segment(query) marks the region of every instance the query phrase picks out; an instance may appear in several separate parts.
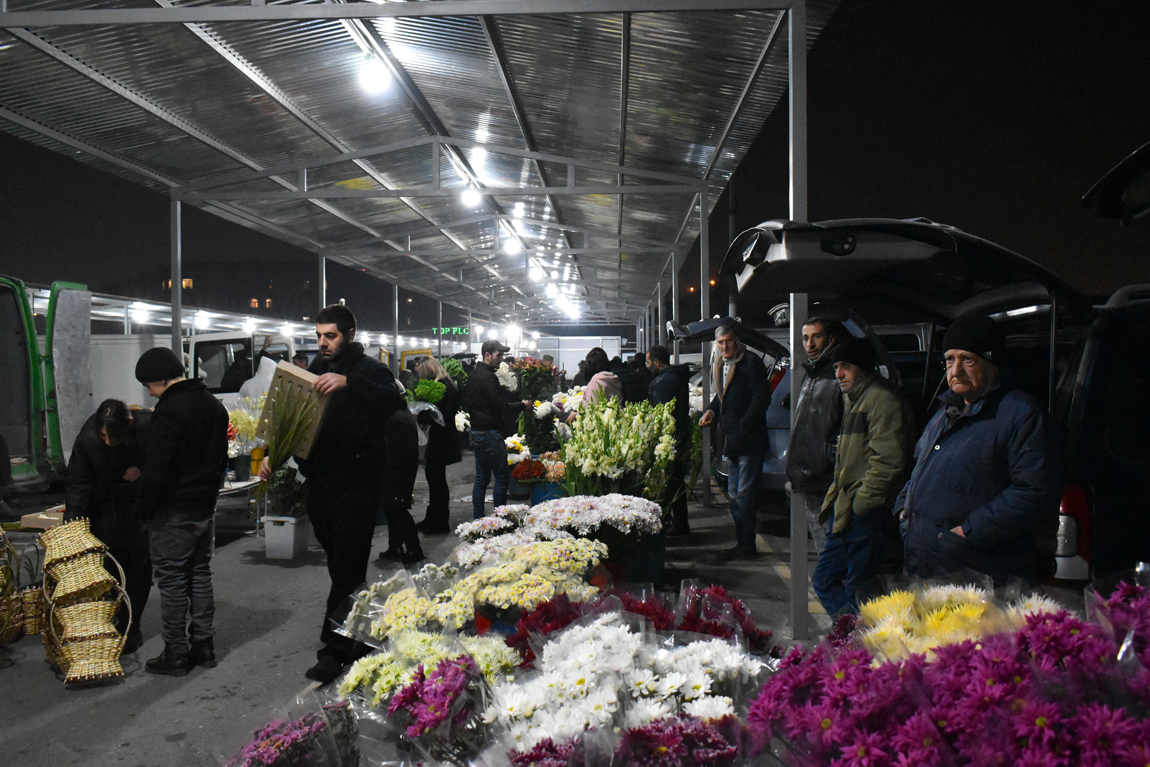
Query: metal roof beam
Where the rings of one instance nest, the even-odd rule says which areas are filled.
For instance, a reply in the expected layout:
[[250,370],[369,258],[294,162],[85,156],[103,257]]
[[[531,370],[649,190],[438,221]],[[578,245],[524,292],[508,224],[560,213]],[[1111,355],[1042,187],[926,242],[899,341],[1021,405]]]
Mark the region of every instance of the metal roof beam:
[[[215,192],[211,191],[187,193],[173,192],[174,198],[189,202],[215,200],[284,200],[307,199],[311,200],[332,199],[455,197],[459,194],[459,189],[427,187],[364,190],[335,188],[257,192]],[[597,185],[581,187],[484,187],[476,190],[480,195],[488,197],[512,197],[537,196],[545,194],[568,195],[637,194],[664,195],[698,195],[699,184],[695,183],[689,186],[673,184],[641,185]],[[619,235],[611,235],[617,240]]]
[[192,7],[41,11],[0,11],[0,27],[34,27],[68,25],[97,25],[328,20],[397,17],[426,17],[625,13],[712,11],[737,11],[787,8],[803,0],[549,0],[545,4],[534,0],[470,0],[466,2],[384,3],[361,2],[334,4],[203,5]]
[[[459,251],[453,250],[415,250],[387,251],[376,253],[363,253],[364,257],[408,257],[431,258],[442,256],[453,256],[460,255],[477,256],[510,255],[497,248],[473,248]],[[641,254],[650,253],[665,254],[666,247],[612,248],[577,248],[559,247],[546,250],[546,255],[613,255],[621,253],[628,254]],[[538,257],[539,253],[521,253],[516,256]],[[347,248],[340,248],[340,252],[347,252]]]

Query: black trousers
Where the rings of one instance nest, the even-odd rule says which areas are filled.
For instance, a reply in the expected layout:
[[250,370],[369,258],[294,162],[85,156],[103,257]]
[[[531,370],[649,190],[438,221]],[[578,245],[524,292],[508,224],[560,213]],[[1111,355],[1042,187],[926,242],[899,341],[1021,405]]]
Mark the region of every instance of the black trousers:
[[332,656],[346,664],[367,653],[367,646],[335,632],[329,620],[356,589],[365,582],[372,545],[378,496],[378,481],[372,480],[331,486],[309,479],[307,509],[317,538],[324,550],[331,582],[320,637],[323,646],[317,653],[318,657]]
[[449,516],[450,493],[448,487],[446,476],[447,465],[434,458],[427,458],[425,465],[425,474],[429,487],[429,501],[425,517],[426,526],[436,530],[448,529],[450,525]]

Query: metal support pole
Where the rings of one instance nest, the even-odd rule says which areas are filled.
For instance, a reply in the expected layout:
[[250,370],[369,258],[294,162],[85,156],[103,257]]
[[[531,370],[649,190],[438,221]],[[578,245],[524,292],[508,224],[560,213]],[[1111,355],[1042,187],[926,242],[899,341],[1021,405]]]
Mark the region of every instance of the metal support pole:
[[806,47],[807,29],[805,4],[799,0],[788,12],[789,79],[790,165],[790,219],[796,222],[806,222],[808,218],[807,135],[807,66]]
[[643,334],[642,325],[642,319],[638,320],[635,325],[636,333],[636,353],[642,351],[642,332]]
[[399,365],[399,305],[398,284],[393,284],[393,325],[394,329],[393,344],[393,349],[391,367],[396,376],[400,370]]
[[664,317],[664,308],[663,285],[661,281],[657,285],[658,304],[657,307],[657,343],[660,345],[665,345],[665,333],[666,331]]
[[173,199],[170,204],[170,267],[171,289],[171,349],[182,361],[182,214],[181,201]]
[[[680,322],[679,291],[679,268],[677,252],[672,252],[672,277],[671,298],[672,304],[671,308],[672,320],[677,326]],[[674,364],[680,364],[680,342],[677,337],[673,343],[673,356]]]
[[[806,45],[807,29],[805,4],[800,0],[788,11],[790,159],[790,217],[792,221],[805,222],[808,218],[807,151],[807,73]],[[792,639],[806,639],[809,619],[807,563],[807,527],[805,510],[797,497],[791,496],[791,613]],[[807,293],[791,294],[790,319],[792,363],[791,368],[791,402],[797,404],[802,383],[802,367],[797,363],[802,347],[801,331],[807,317]],[[796,407],[791,407],[791,426],[793,432]]]
[[443,301],[438,301],[438,319],[437,342],[437,357],[442,358],[443,319]]
[[[791,579],[791,615],[792,639],[805,639],[808,634],[808,556],[806,511],[798,494],[793,494],[790,499]],[[805,374],[804,369],[798,362],[802,348],[802,328],[807,318],[807,293],[793,293],[790,297],[790,344],[792,350],[790,386],[790,402],[798,403]],[[792,406],[790,410],[792,434],[794,427],[794,417],[798,407]]]
[[[728,185],[728,246],[733,243],[737,235],[737,200],[736,183],[737,175],[733,175]],[[725,286],[728,292],[728,316],[733,318],[738,317],[737,301],[738,295],[738,289],[736,277],[732,274],[725,279]]]
[[319,309],[325,308],[327,304],[326,297],[326,258],[321,254],[317,256],[317,275],[318,289]]
[[[709,225],[707,203],[707,190],[705,186],[699,192],[700,258],[700,318],[705,321],[710,316],[710,288]],[[713,504],[711,485],[711,448],[712,428],[708,426],[702,429],[701,449],[702,453],[702,475],[703,481],[702,504],[704,508],[710,508]],[[711,400],[711,343],[705,340],[701,343],[703,402],[705,408]]]
[[469,307],[467,315],[468,321],[468,345],[467,352],[473,352],[473,344],[474,342],[471,335],[472,327],[472,312]]

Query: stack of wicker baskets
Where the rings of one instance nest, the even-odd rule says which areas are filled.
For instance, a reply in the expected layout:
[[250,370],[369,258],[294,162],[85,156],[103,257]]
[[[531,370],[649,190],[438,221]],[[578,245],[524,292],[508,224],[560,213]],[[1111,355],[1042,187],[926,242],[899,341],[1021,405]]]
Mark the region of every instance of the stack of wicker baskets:
[[17,585],[19,574],[19,556],[4,532],[0,530],[0,646],[8,644],[22,636],[25,626],[23,606]]
[[[45,551],[43,593],[48,605],[43,641],[50,661],[66,673],[65,685],[91,684],[123,677],[119,657],[126,638],[115,629],[113,619],[122,602],[128,604],[130,627],[131,607],[124,590],[124,574],[118,563],[107,551],[105,544],[91,534],[88,519],[81,518],[48,530],[39,537]],[[120,576],[118,580],[104,567],[105,556],[115,564]]]

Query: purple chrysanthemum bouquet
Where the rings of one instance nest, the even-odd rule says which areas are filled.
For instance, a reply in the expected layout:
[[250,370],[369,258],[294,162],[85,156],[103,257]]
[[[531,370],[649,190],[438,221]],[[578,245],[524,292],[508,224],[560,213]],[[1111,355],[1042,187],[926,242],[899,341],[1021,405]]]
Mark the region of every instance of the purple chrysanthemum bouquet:
[[486,740],[480,716],[486,707],[487,693],[486,683],[475,661],[468,655],[442,660],[429,674],[420,665],[412,682],[398,691],[393,697],[387,711],[403,729],[403,736],[431,760],[465,766],[478,753]]
[[325,706],[321,712],[313,712],[294,719],[275,719],[254,733],[254,738],[227,762],[227,767],[350,767],[359,764],[359,753],[356,746],[358,727],[345,702]]

